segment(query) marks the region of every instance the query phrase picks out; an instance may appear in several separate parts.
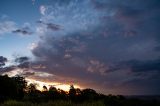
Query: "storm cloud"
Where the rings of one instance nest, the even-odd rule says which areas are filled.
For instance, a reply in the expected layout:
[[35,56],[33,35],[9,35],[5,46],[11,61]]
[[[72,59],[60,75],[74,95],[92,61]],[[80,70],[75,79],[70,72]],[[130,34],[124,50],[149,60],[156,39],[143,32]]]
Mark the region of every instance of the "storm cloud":
[[[160,31],[158,30],[160,22],[160,15],[156,13],[160,10],[159,6],[160,2],[157,0],[137,0],[133,0],[131,4],[129,0],[120,1],[120,0],[97,1],[99,0],[72,1],[71,1],[62,5],[60,1],[55,2],[55,5],[50,6],[49,11],[55,11],[54,13],[50,12],[40,18],[46,21],[53,21],[53,22],[61,25],[64,29],[52,33],[46,32],[41,36],[43,36],[38,43],[37,47],[32,50],[32,53],[36,56],[37,62],[38,62],[46,66],[46,68],[40,71],[46,71],[53,74],[65,77],[70,77],[80,82],[80,84],[93,86],[99,89],[96,85],[102,86],[109,91],[112,89],[123,88],[123,84],[132,80],[139,80],[142,82],[148,80],[151,85],[155,84],[154,88],[158,82],[152,82],[152,79],[156,73],[159,73],[159,60],[156,60],[160,57],[159,51],[153,49],[159,44],[159,35]],[[146,73],[149,77],[145,80],[138,75],[138,72],[142,72]],[[135,81],[131,86],[137,86],[136,89],[140,89],[142,87]],[[124,89],[130,89],[127,85]],[[145,89],[150,90],[153,88],[151,87]],[[121,93],[120,89],[118,93]],[[159,82],[159,77],[157,79]],[[155,73],[152,71],[156,71]]]
[[[16,64],[10,67],[3,67],[3,69],[10,70],[21,69],[20,73],[25,76],[40,80],[46,80],[55,82],[76,83],[85,88],[88,87],[93,88],[101,92],[108,94],[108,93],[119,94],[140,94],[160,94],[158,88],[160,88],[159,84],[160,80],[159,73],[160,75],[160,51],[159,47],[160,43],[160,29],[159,31],[160,23],[160,1],[158,0],[117,0],[52,0],[54,1],[49,1],[44,4],[39,5],[39,12],[41,16],[38,22],[34,25],[33,32],[29,29],[17,28],[12,29],[15,24],[11,23],[12,33],[27,35],[26,34],[32,34],[39,37],[38,41],[34,42],[31,51],[34,57],[33,61],[26,57],[20,57],[15,59]],[[6,28],[0,28],[0,34],[6,32]],[[5,62],[0,56],[0,64],[4,66]],[[0,24],[7,24],[1,22]]]

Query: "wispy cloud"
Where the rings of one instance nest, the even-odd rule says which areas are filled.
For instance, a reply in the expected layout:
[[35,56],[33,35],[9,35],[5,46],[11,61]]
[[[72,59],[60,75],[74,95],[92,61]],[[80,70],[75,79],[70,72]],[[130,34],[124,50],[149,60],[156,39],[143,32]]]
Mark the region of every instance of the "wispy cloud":
[[61,26],[50,22],[51,23],[47,23],[42,21],[38,21],[36,22],[43,25],[47,27],[44,28],[49,29],[53,31],[57,31],[62,29],[62,27]]
[[47,8],[43,5],[41,5],[40,8],[40,12],[42,15],[46,15],[45,14]]
[[34,5],[36,1],[37,0],[32,0],[32,4]]
[[28,27],[25,28],[17,29],[12,31],[13,33],[23,35],[29,35],[33,34],[33,31],[32,33]]
[[21,27],[17,27],[19,26],[13,21],[10,20],[6,20],[5,18],[1,20],[0,21],[0,35],[11,34],[12,33],[22,35],[29,35],[33,34],[33,33],[29,24],[30,23],[23,23],[25,24]]
[[31,30],[34,29],[34,26],[31,27],[30,23],[25,23],[20,27],[19,27],[11,32],[17,34],[24,36],[23,35],[25,36],[26,35],[31,35],[35,32]]
[[16,29],[16,23],[12,21],[0,21],[0,35],[4,35],[6,33],[10,33],[14,30]]

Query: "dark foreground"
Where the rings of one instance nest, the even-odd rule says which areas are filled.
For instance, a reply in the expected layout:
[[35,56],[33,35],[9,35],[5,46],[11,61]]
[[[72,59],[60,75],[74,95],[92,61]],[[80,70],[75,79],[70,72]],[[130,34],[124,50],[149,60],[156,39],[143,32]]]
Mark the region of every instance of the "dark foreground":
[[106,95],[98,93],[94,90],[89,88],[85,89],[74,88],[73,84],[72,86],[71,84],[69,92],[64,91],[60,89],[55,88],[54,86],[50,86],[50,89],[43,85],[43,89],[44,90],[40,91],[36,88],[37,84],[32,84],[28,85],[24,78],[19,76],[12,77],[8,77],[7,75],[3,76],[0,76],[0,106],[160,106],[160,99],[155,98],[151,97],[137,97],[139,96],[131,97],[125,97],[121,95]]
[[94,101],[87,101],[80,103],[71,101],[61,100],[52,101],[37,103],[39,102],[32,103],[34,102],[21,101],[11,100],[5,101],[3,104],[2,102],[0,106],[160,106],[160,103],[156,102],[158,101],[144,101],[133,99],[135,100],[131,99],[133,100],[129,99],[131,100],[111,100],[109,101],[105,100],[107,101],[102,100]]

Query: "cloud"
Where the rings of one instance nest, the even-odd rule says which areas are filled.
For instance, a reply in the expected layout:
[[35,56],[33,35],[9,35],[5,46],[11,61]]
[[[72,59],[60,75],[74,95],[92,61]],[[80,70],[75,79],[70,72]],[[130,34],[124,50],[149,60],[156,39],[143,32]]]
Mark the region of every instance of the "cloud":
[[41,5],[40,8],[40,12],[42,15],[46,15],[45,14],[47,8],[43,5]]
[[32,61],[27,57],[16,57],[14,61],[15,62],[11,64],[6,66],[5,62],[6,63],[8,61],[7,58],[6,58],[2,56],[0,56],[0,66],[1,66],[0,70],[1,72],[0,73],[11,72],[9,71],[17,70],[21,70],[23,73],[23,71],[27,71],[31,69],[30,67],[32,67],[30,65]]
[[59,25],[54,24],[50,23],[48,23],[47,25],[47,29],[48,28],[54,31],[59,30],[61,29]]
[[27,57],[17,57],[15,60],[15,62],[19,63],[28,62],[29,60],[29,58]]
[[0,56],[0,67],[4,66],[7,61],[7,58],[6,58],[2,56]]
[[8,34],[13,33],[23,35],[29,35],[33,34],[33,33],[30,28],[31,28],[30,24],[28,23],[24,23],[24,24],[21,29],[21,26],[19,29],[18,26],[14,21],[8,20],[8,19],[4,17],[4,19],[3,17],[0,21],[0,35]]
[[2,74],[6,72],[9,72],[17,68],[15,67],[17,66],[12,65],[11,66],[7,66],[7,67],[0,68],[0,74]]
[[159,72],[160,68],[159,65],[160,61],[158,57],[157,59],[151,60],[133,60],[123,61],[119,62],[112,67],[111,66],[108,70],[108,72],[112,72],[122,70],[129,70],[129,73],[139,78],[144,78],[142,77],[140,76],[147,75],[143,77],[149,78],[147,77],[151,78],[155,76],[158,76],[160,74]]
[[30,23],[24,23],[22,27],[18,28],[17,28],[11,32],[13,33],[23,35],[30,35],[34,33],[32,30],[33,28],[31,30],[31,26]]
[[[159,44],[157,37],[159,30],[155,30],[158,28],[158,16],[157,12],[159,8],[156,0],[150,1],[140,1],[136,0],[131,3],[128,1],[121,1],[117,0],[115,1],[107,0],[109,1],[101,0],[103,1],[93,0],[88,0],[84,1],[72,1],[65,3],[61,5],[55,1],[52,6],[48,6],[48,8],[45,13],[41,18],[41,20],[39,23],[45,26],[45,28],[49,28],[47,23],[57,23],[54,25],[59,25],[63,26],[63,30],[57,29],[59,30],[51,32],[48,30],[43,30],[42,36],[37,44],[36,48],[32,49],[32,52],[36,59],[35,63],[42,64],[47,68],[37,70],[45,72],[66,78],[71,78],[77,81],[82,85],[86,86],[88,85],[96,87],[100,90],[102,86],[109,91],[114,92],[123,92],[120,88],[126,89],[130,89],[129,86],[123,86],[124,83],[133,80],[140,80],[141,82],[149,80],[152,85],[152,77],[155,76],[159,69],[158,65],[159,63],[157,59],[160,55],[156,51],[152,50]],[[133,84],[138,87],[136,89],[140,88],[139,84],[133,83],[130,86]],[[136,62],[130,63],[131,60],[136,60]]]
[[[35,34],[39,35],[39,41],[35,44],[31,44],[31,50],[36,59],[33,61],[26,57],[21,57],[16,59],[16,64],[9,67],[3,67],[3,71],[5,72],[20,70],[18,72],[29,77],[46,80],[65,82],[76,82],[85,87],[91,87],[111,93],[139,94],[138,90],[142,88],[146,91],[150,91],[158,85],[159,77],[159,56],[160,56],[158,47],[160,38],[159,35],[159,19],[160,15],[156,13],[160,11],[159,5],[159,1],[155,0],[134,0],[131,4],[129,0],[122,1],[118,0],[80,0],[62,0],[64,1],[55,0],[49,5],[44,5],[40,6],[40,12],[42,15],[38,22]],[[9,22],[10,23],[1,22],[0,26],[8,26],[0,29],[1,33],[11,32],[23,34],[29,34],[33,31],[23,28],[19,28],[15,27],[15,23]],[[141,87],[142,83],[146,88]],[[135,91],[130,93],[134,89]]]
[[37,43],[33,43],[29,44],[27,48],[30,50],[32,50],[36,48],[37,47]]
[[35,72],[25,72],[21,75],[24,76],[26,77],[35,75]]
[[160,61],[160,59],[156,59],[156,60],[140,61],[135,60],[129,61],[125,64],[130,67],[131,67],[132,71],[135,72],[141,72],[154,71],[158,71],[159,73],[160,69],[160,65],[159,67]]
[[37,0],[32,0],[32,4],[34,5],[36,1]]
[[21,28],[23,29],[18,29],[11,31],[14,33],[24,35],[30,35],[34,32],[29,31],[29,28]]
[[[53,81],[56,85],[60,85],[66,83],[64,84],[69,84],[74,83],[76,82],[72,80],[74,79],[68,78],[63,78],[63,77],[52,74],[45,72],[38,71],[38,70],[45,69],[45,67],[41,64],[35,63],[32,61],[27,57],[17,57],[13,60],[16,62],[8,66],[5,66],[5,64],[2,65],[5,67],[0,67],[0,74],[2,75],[6,75],[6,74],[11,77],[14,76],[19,75],[25,77],[28,82],[28,79],[32,80],[36,80],[51,83],[49,84],[53,84]],[[0,62],[5,62],[6,60],[7,59],[3,57],[2,55],[0,59],[2,61]],[[29,66],[28,64],[29,62]]]
[[160,46],[157,46],[153,49],[158,52],[160,51]]
[[97,72],[101,74],[102,75],[106,75],[106,73],[108,69],[108,67],[103,63],[98,62],[100,61],[94,60],[90,60],[90,64],[88,68],[87,67],[87,71],[91,72],[92,73],[96,72],[95,73]]
[[53,31],[57,31],[62,29],[60,25],[55,24],[51,23],[46,23],[42,21],[37,21],[37,23],[38,23],[45,26],[46,27],[42,27],[48,29],[49,29]]
[[11,33],[13,29],[14,31],[16,28],[16,23],[12,21],[4,20],[6,21],[0,21],[0,35],[4,35],[6,33]]
[[6,74],[10,76],[20,75],[26,77],[26,78],[31,77],[35,77],[39,78],[41,77],[45,78],[50,76],[50,77],[54,75],[48,73],[42,72],[40,72],[36,71],[35,73],[34,69],[44,69],[45,67],[40,64],[37,64],[36,62],[36,64],[32,61],[31,61],[29,57],[24,56],[22,57],[20,56],[15,58],[14,61],[16,63],[13,63],[10,65],[5,66],[5,62],[9,61],[7,60],[8,59],[2,56],[0,56],[0,74],[4,75]]

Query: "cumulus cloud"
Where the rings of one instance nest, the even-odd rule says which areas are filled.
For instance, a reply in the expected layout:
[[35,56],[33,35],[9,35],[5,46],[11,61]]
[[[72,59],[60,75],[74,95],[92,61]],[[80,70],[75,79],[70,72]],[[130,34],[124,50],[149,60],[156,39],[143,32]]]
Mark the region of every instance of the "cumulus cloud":
[[87,71],[91,72],[92,73],[96,72],[101,74],[102,75],[106,75],[107,70],[108,70],[107,66],[103,63],[99,62],[101,61],[94,60],[90,60],[90,64],[88,68],[87,67]]
[[[159,17],[156,11],[160,11],[156,0],[150,1],[140,1],[136,0],[131,3],[128,0],[124,1],[115,0],[115,1],[108,0],[108,1],[103,0],[101,1],[96,0],[74,1],[71,0],[70,2],[64,3],[57,1],[52,6],[48,6],[47,11],[45,8],[40,22],[41,24],[45,22],[45,27],[53,26],[53,30],[55,30],[55,25],[59,25],[63,26],[63,30],[59,30],[59,26],[57,31],[50,32],[49,30],[44,30],[42,34],[36,48],[32,49],[32,53],[36,58],[38,63],[39,63],[47,67],[41,70],[55,75],[62,76],[66,78],[70,77],[74,79],[79,81],[83,85],[87,85],[94,86],[98,84],[110,90],[124,87],[123,84],[128,81],[135,80],[139,80],[144,81],[138,75],[135,70],[147,72],[148,79],[145,79],[146,81],[151,79],[155,74],[150,75],[152,72],[148,70],[154,70],[155,64],[157,68],[160,68],[156,65],[160,63],[151,62],[150,60],[154,61],[160,56],[158,52],[154,50],[155,46],[159,44],[157,41],[157,35],[159,34],[159,30],[154,30],[158,28],[158,21],[157,17]],[[132,60],[137,60],[135,64],[124,63]],[[46,24],[51,22],[56,24]],[[124,89],[129,89],[126,85]],[[137,89],[140,88],[137,84]],[[143,61],[140,63],[137,61]],[[141,75],[145,75],[142,72]]]
[[18,75],[25,77],[27,81],[30,80],[36,80],[40,81],[47,82],[53,85],[54,83],[55,85],[55,86],[63,84],[70,84],[75,83],[73,84],[77,83],[77,82],[70,78],[66,78],[59,76],[47,72],[37,71],[40,70],[47,68],[43,65],[36,62],[36,63],[30,60],[29,57],[17,57],[14,59],[15,63],[10,64],[12,65],[5,66],[5,63],[7,60],[8,59],[2,56],[0,56],[0,64],[1,62],[0,66],[4,66],[2,67],[0,67],[0,74],[2,75],[6,75],[6,74],[11,77]]
[[27,48],[30,50],[32,50],[36,48],[37,47],[37,43],[30,43]]

